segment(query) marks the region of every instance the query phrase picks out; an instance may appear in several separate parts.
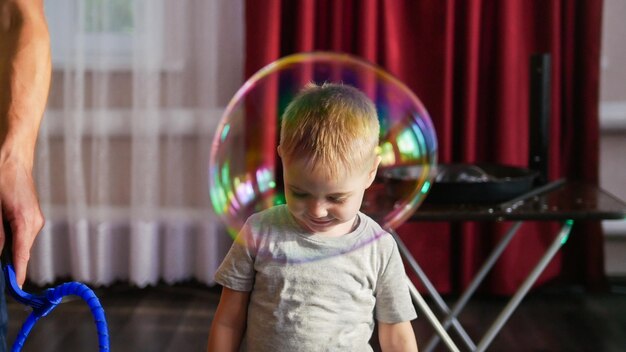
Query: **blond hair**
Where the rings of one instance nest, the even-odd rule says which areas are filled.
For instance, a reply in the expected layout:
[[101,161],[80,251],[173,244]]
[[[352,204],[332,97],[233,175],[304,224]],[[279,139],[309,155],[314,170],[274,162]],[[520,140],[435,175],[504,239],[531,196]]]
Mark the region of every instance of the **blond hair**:
[[370,167],[375,159],[379,136],[379,124],[375,106],[369,98],[359,90],[349,85],[326,83],[320,86],[309,82],[287,107],[282,116],[280,140],[281,156],[288,161],[295,159],[302,160],[306,158],[308,166],[311,170],[321,168],[328,177],[334,177],[346,169],[354,171]]

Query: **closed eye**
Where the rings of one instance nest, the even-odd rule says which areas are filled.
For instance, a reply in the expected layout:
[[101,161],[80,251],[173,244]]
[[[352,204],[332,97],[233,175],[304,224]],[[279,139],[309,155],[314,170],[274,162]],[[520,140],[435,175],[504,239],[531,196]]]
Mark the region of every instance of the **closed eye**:
[[326,199],[331,202],[336,204],[340,204],[345,202],[347,198],[348,197],[329,197]]
[[309,195],[306,193],[291,191],[292,195],[296,198],[305,198]]

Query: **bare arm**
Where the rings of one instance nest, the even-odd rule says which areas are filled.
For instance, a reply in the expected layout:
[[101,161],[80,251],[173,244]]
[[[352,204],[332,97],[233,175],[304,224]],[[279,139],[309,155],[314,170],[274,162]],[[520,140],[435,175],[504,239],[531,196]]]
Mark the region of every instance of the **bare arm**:
[[247,310],[250,293],[232,290],[224,287],[221,296],[212,324],[209,338],[208,349],[209,352],[217,352],[238,351],[246,326],[247,314]]
[[412,326],[410,322],[404,322],[393,324],[389,324],[378,322],[378,333],[380,345],[383,352],[417,352],[418,350],[416,340]]
[[[0,0],[0,211],[0,219],[9,223],[13,234],[13,258],[18,284],[23,284],[32,245],[44,222],[32,176],[35,146],[40,122],[45,108],[50,83],[51,69],[49,36],[43,8],[43,0]],[[4,243],[4,230],[0,226],[0,249]]]

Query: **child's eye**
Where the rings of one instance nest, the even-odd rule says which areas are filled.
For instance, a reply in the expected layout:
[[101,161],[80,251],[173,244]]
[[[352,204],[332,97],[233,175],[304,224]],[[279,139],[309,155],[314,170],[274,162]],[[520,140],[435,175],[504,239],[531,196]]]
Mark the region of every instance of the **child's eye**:
[[344,203],[346,199],[345,197],[329,197],[328,200],[333,203],[338,204]]
[[305,193],[295,192],[291,191],[292,195],[296,198],[304,198],[308,195]]

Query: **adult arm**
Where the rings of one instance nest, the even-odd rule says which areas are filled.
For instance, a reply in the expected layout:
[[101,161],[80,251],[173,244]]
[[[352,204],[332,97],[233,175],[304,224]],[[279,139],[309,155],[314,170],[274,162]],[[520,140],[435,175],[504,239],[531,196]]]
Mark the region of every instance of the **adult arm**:
[[[24,283],[32,245],[44,222],[34,184],[32,173],[36,140],[50,85],[51,67],[49,35],[44,13],[43,0],[0,0],[0,211],[0,217],[4,223],[9,223],[13,236],[13,261],[19,285]],[[5,235],[3,227],[0,227],[0,249],[4,244]]]
[[208,347],[208,352],[217,352],[238,351],[246,327],[247,313],[250,292],[237,291],[224,287],[220,299],[212,324],[209,338]]
[[412,326],[410,322],[404,322],[392,324],[383,323],[379,321],[378,324],[378,335],[381,348],[383,352],[417,352],[418,350],[416,340]]

